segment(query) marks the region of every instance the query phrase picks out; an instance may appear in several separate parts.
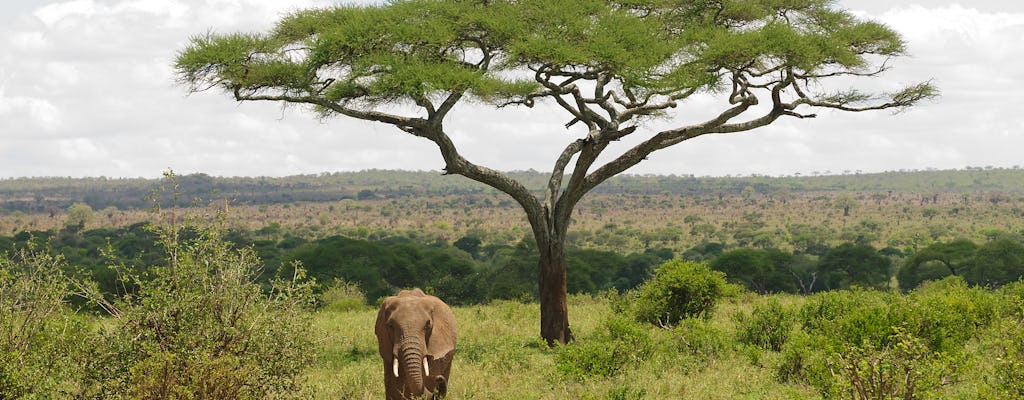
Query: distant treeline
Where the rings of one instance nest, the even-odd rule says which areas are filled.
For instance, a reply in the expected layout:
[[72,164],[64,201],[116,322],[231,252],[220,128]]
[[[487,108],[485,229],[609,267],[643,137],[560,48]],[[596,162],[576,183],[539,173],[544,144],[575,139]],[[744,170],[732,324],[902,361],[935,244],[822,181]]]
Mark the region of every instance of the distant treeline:
[[[889,289],[895,276],[901,290],[912,290],[924,282],[955,275],[974,285],[994,288],[1024,277],[1024,245],[1018,235],[1005,235],[981,244],[962,239],[935,243],[911,255],[894,248],[877,249],[867,243],[844,243],[834,247],[822,246],[811,252],[788,252],[772,249],[727,248],[721,243],[707,242],[676,255],[671,249],[653,249],[625,255],[610,251],[577,248],[568,250],[568,292],[596,294],[606,290],[627,291],[648,280],[657,267],[673,257],[707,262],[714,269],[724,272],[728,280],[756,293],[811,293],[855,287]],[[313,240],[300,238],[274,224],[255,230],[227,229],[223,238],[236,246],[253,248],[266,265],[257,281],[267,283],[276,277],[290,277],[298,264],[326,290],[340,282],[357,285],[370,303],[401,288],[422,287],[455,304],[474,304],[496,299],[536,300],[536,247],[528,237],[515,244],[482,245],[481,240],[467,236],[450,243],[423,244],[402,236],[366,240],[337,236]],[[142,223],[123,228],[83,230],[73,225],[57,230],[22,232],[12,236],[0,236],[0,253],[27,247],[47,248],[65,258],[70,269],[67,273],[96,281],[102,292],[117,296],[133,293],[135,281],[145,280],[166,256],[156,236]],[[184,229],[180,234],[185,238],[194,233]]]
[[[57,209],[65,209],[73,203],[85,203],[96,209],[115,207],[122,210],[171,205],[176,202],[180,205],[226,199],[236,204],[263,204],[335,201],[343,199],[392,198],[487,193],[495,193],[493,189],[465,178],[428,171],[367,170],[358,172],[342,172],[282,177],[215,177],[204,174],[183,175],[176,178],[177,188],[166,188],[167,180],[136,178],[20,178],[0,180],[0,211],[42,212]],[[622,175],[609,180],[596,189],[597,193],[661,194],[734,194],[750,186],[759,193],[778,191],[864,191],[927,192],[994,190],[1018,193],[1024,191],[1024,169],[980,167],[960,170],[899,171],[867,174],[850,171],[815,173],[807,176],[770,177],[766,176],[718,177],[697,177],[690,175]],[[546,186],[547,174],[530,170],[509,173],[512,177],[539,191]],[[176,201],[169,193],[178,193]]]

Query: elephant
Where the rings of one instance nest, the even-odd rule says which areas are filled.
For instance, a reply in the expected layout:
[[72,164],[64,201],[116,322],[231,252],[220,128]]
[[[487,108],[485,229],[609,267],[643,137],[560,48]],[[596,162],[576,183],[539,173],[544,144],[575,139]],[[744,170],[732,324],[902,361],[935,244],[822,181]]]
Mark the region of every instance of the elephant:
[[425,294],[419,289],[401,291],[395,296],[388,297],[382,302],[375,324],[375,331],[384,368],[384,379],[386,400],[395,400],[427,397],[440,398],[446,394],[452,360],[456,348],[457,334],[456,320],[451,309],[439,298]]

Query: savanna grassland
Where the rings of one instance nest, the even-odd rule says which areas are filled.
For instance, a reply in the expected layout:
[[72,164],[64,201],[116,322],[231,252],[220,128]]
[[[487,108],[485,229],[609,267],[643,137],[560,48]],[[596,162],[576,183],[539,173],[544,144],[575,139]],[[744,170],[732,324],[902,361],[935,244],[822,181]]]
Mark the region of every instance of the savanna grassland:
[[[584,198],[577,207],[569,233],[569,246],[629,253],[652,248],[669,248],[680,253],[702,242],[713,241],[736,247],[777,248],[796,252],[817,244],[830,245],[852,241],[911,251],[935,242],[960,238],[981,241],[1003,233],[1024,232],[1024,169],[973,169],[956,171],[924,171],[778,178],[764,177],[706,178],[666,176],[628,176],[615,178]],[[357,238],[411,237],[420,242],[452,242],[467,235],[480,238],[484,244],[508,244],[520,241],[531,229],[519,207],[509,197],[466,180],[425,172],[369,171],[282,178],[214,178],[200,174],[178,177],[178,188],[171,189],[157,180],[123,179],[43,179],[0,180],[0,234],[60,228],[71,222],[82,223],[83,229],[123,227],[152,219],[151,206],[162,203],[163,207],[196,205],[213,210],[230,210],[232,224],[252,231],[271,226],[311,239],[340,235]],[[514,176],[534,188],[543,186],[542,174],[524,172]],[[172,190],[181,192],[175,202],[170,200]]]
[[[420,286],[452,303],[460,329],[449,394],[452,399],[589,399],[1024,398],[1024,208],[1024,170],[981,169],[781,178],[757,177],[717,178],[637,176],[614,179],[580,203],[570,230],[569,315],[576,342],[550,349],[538,334],[535,249],[529,242],[529,227],[517,206],[500,194],[433,174],[373,171],[292,178],[217,178],[190,175],[165,181],[51,178],[0,180],[0,398],[381,398],[383,373],[373,332],[377,300],[401,287]],[[540,174],[523,173],[528,183]]]
[[[1020,285],[1013,292],[984,293],[953,284],[948,287],[936,287],[905,295],[890,295],[868,292],[850,292],[812,297],[738,295],[724,299],[707,318],[688,319],[673,327],[634,323],[623,319],[604,297],[577,296],[570,299],[571,315],[578,342],[562,348],[549,348],[538,338],[535,327],[539,312],[537,305],[506,301],[454,308],[460,327],[460,340],[451,378],[450,399],[795,399],[828,398],[865,399],[908,398],[950,399],[1013,398],[1024,394],[1020,379],[1023,324]],[[314,398],[380,398],[382,368],[371,329],[376,311],[370,308],[345,311],[318,312],[313,320],[320,336],[317,362],[306,375]],[[839,299],[862,303],[825,317],[814,313]],[[931,342],[903,333],[919,329]],[[958,332],[926,336],[944,329],[962,329]],[[778,321],[765,322],[766,315],[782,315]],[[965,314],[943,318],[934,315],[953,312]],[[821,323],[835,324],[825,328],[814,326]],[[773,336],[773,341],[754,338]],[[849,332],[830,331],[841,327]]]

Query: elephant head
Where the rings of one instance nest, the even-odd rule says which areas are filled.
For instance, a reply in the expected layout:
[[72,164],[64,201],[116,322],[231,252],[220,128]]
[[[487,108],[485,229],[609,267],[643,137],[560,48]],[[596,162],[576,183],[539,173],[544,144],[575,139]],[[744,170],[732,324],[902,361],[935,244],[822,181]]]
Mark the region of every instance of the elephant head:
[[451,362],[456,346],[456,324],[453,312],[445,303],[436,297],[427,295],[418,289],[401,291],[398,295],[386,298],[381,305],[375,325],[375,330],[384,367],[384,377],[387,400],[393,400],[422,397],[426,394],[435,397],[443,396],[446,391]]

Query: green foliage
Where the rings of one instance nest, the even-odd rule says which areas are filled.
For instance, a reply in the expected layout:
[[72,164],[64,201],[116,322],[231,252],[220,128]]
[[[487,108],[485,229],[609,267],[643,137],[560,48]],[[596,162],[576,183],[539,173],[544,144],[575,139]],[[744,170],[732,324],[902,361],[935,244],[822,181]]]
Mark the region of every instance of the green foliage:
[[849,347],[835,355],[834,367],[838,382],[834,388],[832,397],[859,400],[910,399],[928,396],[922,395],[941,385],[945,377],[940,375],[945,371],[942,364],[944,360],[941,354],[933,353],[922,339],[897,329],[894,334],[894,340],[889,346],[878,348],[870,342],[858,347]]
[[95,217],[92,207],[84,203],[73,203],[67,210],[67,220],[65,223],[66,226],[72,226],[80,229],[92,221]]
[[308,309],[312,306],[311,286],[303,281],[301,269],[294,275],[274,281],[268,294],[254,281],[259,272],[258,261],[251,249],[232,249],[212,228],[195,228],[193,237],[182,238],[176,230],[160,231],[161,242],[169,255],[166,264],[154,269],[154,279],[141,283],[139,293],[118,305],[114,319],[103,327],[97,343],[105,348],[95,362],[111,375],[96,374],[84,389],[110,397],[181,398],[281,398],[294,396],[300,387],[297,375],[313,361]]
[[888,287],[891,275],[892,261],[888,258],[882,255],[871,245],[846,243],[831,249],[820,259],[818,268],[820,276],[819,280],[824,290],[846,289],[855,286],[870,288],[883,289]]
[[645,361],[651,354],[654,345],[647,328],[630,319],[619,317],[611,317],[602,324],[604,331],[595,337],[571,343],[561,347],[555,357],[556,368],[563,377],[572,380],[586,379],[593,377],[604,378],[617,375],[630,366],[634,367]]
[[738,328],[738,342],[757,346],[761,348],[778,352],[788,340],[795,324],[796,320],[794,312],[784,307],[778,300],[773,298],[764,306],[755,306],[749,318],[746,314],[740,314],[736,316]]
[[710,263],[711,268],[725,273],[728,280],[732,282],[741,284],[749,290],[762,294],[782,292],[794,293],[798,291],[798,281],[794,279],[794,261],[798,260],[793,256],[777,250],[762,250],[742,248],[726,252],[715,258]]
[[398,288],[420,287],[433,289],[435,294],[452,304],[460,304],[480,301],[484,296],[474,288],[476,281],[476,270],[472,261],[443,250],[419,246],[400,239],[378,242],[352,239],[340,236],[334,236],[305,244],[288,253],[287,259],[298,261],[309,271],[310,276],[321,282],[329,282],[338,278],[357,284],[365,294],[368,303],[396,292]]
[[840,347],[826,337],[803,330],[798,330],[793,333],[780,350],[780,359],[774,369],[774,379],[784,383],[794,383],[807,384],[818,389],[822,393],[828,392],[834,384],[833,374],[830,368],[827,357],[838,351]]
[[724,274],[710,269],[706,264],[679,260],[672,260],[663,264],[656,270],[653,278],[640,286],[631,295],[630,312],[637,320],[663,326],[671,326],[686,318],[697,317],[710,318],[716,304],[723,295],[727,287]]
[[656,267],[671,258],[671,251],[665,252],[649,251],[631,254],[624,256],[615,252],[586,249],[572,249],[567,252],[568,272],[567,270],[568,289],[569,293],[596,293],[611,289],[622,291],[633,289],[649,278]]
[[[926,284],[906,295],[866,290],[836,291],[815,294],[801,307],[798,317],[800,330],[782,347],[782,358],[776,368],[776,376],[782,381],[796,381],[809,383],[825,393],[852,398],[887,398],[895,393],[931,393],[951,378],[964,363],[964,349],[973,338],[977,338],[999,318],[998,297],[984,289],[968,287],[962,278],[950,277],[944,280]],[[840,371],[833,375],[827,371]]]
[[968,270],[978,247],[974,242],[966,239],[957,239],[950,242],[940,242],[932,244],[918,252],[913,256],[907,259],[901,268],[898,275],[900,287],[905,290],[911,289],[916,287],[926,280],[937,280],[952,275],[962,275]]
[[319,295],[320,309],[326,311],[339,312],[359,310],[367,307],[365,300],[365,295],[358,285],[341,279],[336,279],[331,285]]
[[1000,286],[1024,278],[1024,245],[1018,240],[1008,237],[998,237],[979,246],[973,242],[962,238],[947,242],[938,242],[930,245],[908,259],[903,265],[899,274],[901,288],[908,289],[916,287],[925,281],[941,279],[947,276],[961,276],[970,284],[991,287]]
[[997,318],[996,300],[992,294],[981,288],[969,287],[963,279],[958,277],[950,277],[939,281],[927,283],[918,288],[908,296],[902,298],[894,307],[906,308],[902,313],[906,316],[901,326],[908,332],[924,340],[931,349],[941,352],[952,352],[961,347],[972,338],[978,335],[979,331],[990,325]]
[[[191,43],[178,53],[175,68],[180,80],[195,90],[216,86],[239,95],[281,94],[291,101],[315,104],[324,112],[346,114],[347,103],[411,102],[419,105],[432,96],[461,93],[498,104],[526,98],[544,88],[528,74],[515,74],[541,65],[561,76],[587,70],[609,73],[635,96],[665,95],[675,99],[699,90],[714,91],[721,89],[726,72],[750,69],[754,72],[793,70],[817,81],[837,71],[870,74],[871,56],[901,56],[905,47],[897,32],[881,24],[860,20],[824,1],[694,3],[681,6],[655,1],[549,0],[476,2],[411,0],[364,6],[339,5],[332,8],[300,10],[283,17],[271,32],[263,34],[209,34],[192,38]],[[896,105],[907,105],[938,94],[927,82],[890,95]],[[820,96],[838,105],[851,105],[877,96]]]
[[678,351],[702,361],[710,360],[718,356],[728,348],[729,344],[726,333],[721,329],[715,326],[705,319],[699,318],[687,318],[680,321],[672,331],[678,342]]
[[996,348],[997,354],[994,360],[994,371],[986,388],[986,395],[991,398],[1024,398],[1024,323],[1020,320],[1008,319],[1002,321],[996,328]]
[[999,238],[981,245],[978,249],[973,262],[973,266],[965,275],[965,279],[972,284],[993,287],[998,286],[1024,278],[1024,245],[1019,241],[1008,238]]
[[69,293],[70,282],[63,274],[64,260],[33,249],[26,249],[13,253],[4,253],[0,258],[0,398],[52,398],[60,395],[66,381],[77,379],[77,348],[85,333],[86,329],[81,319],[74,316],[64,300]]

